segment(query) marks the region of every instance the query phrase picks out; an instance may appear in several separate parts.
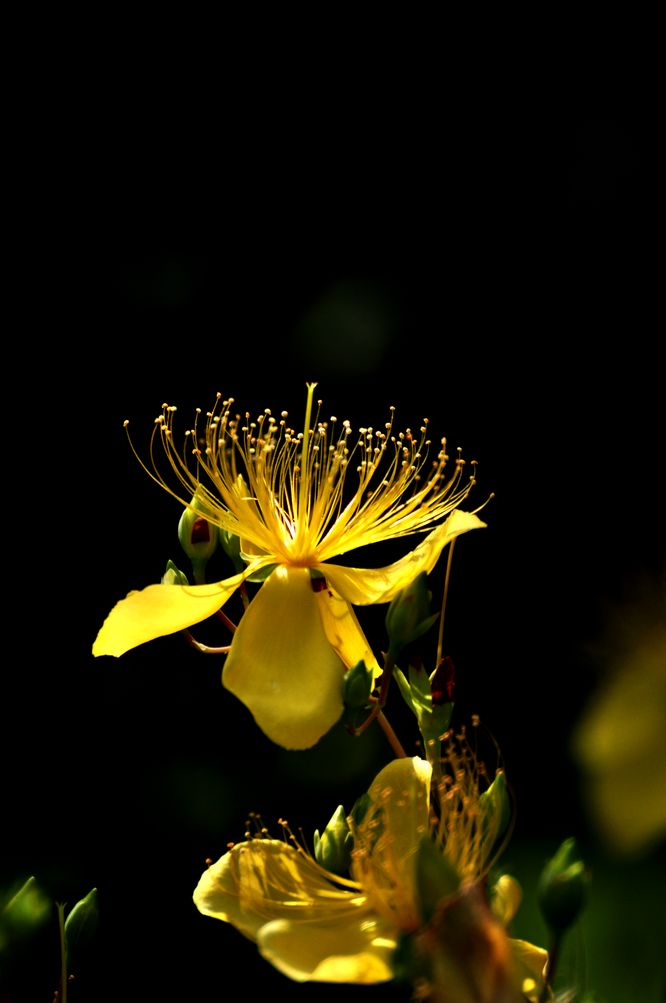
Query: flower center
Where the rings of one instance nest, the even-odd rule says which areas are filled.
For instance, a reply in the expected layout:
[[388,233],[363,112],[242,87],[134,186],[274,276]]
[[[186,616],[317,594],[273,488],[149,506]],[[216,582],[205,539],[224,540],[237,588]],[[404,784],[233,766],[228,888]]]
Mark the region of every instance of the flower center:
[[[449,514],[469,493],[475,476],[462,480],[464,462],[459,452],[450,477],[444,473],[448,458],[443,438],[435,459],[429,460],[428,422],[425,418],[417,431],[394,432],[394,407],[382,428],[360,427],[355,434],[348,419],[340,422],[336,416],[321,420],[321,400],[314,400],[315,383],[308,386],[303,432],[290,427],[286,410],[276,419],[268,408],[253,419],[249,411],[242,415],[234,410],[234,400],[218,394],[214,407],[204,415],[197,409],[194,425],[185,432],[182,445],[176,445],[174,423],[176,408],[165,403],[156,421],[150,448],[151,470],[143,464],[153,478],[187,506],[196,492],[198,514],[244,541],[249,552],[274,555],[276,562],[307,568],[358,547],[426,530]],[[159,438],[165,455],[184,492],[173,489],[162,472],[155,438]]]

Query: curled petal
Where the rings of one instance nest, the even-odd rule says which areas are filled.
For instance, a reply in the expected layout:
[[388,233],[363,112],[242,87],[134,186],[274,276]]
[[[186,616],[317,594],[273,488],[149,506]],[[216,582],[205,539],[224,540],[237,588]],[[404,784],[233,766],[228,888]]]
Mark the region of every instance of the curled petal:
[[491,905],[492,911],[496,918],[506,927],[512,922],[518,911],[522,898],[522,891],[517,881],[510,874],[503,874],[497,881],[491,891]]
[[421,923],[416,898],[415,860],[420,842],[429,832],[429,796],[432,768],[428,762],[418,757],[396,759],[379,772],[368,791],[369,803],[364,816],[354,828],[354,848],[352,871],[354,878],[360,882],[377,911],[388,920],[403,929],[414,929]]
[[303,749],[311,747],[336,723],[343,711],[342,684],[345,666],[329,642],[325,633],[308,569],[278,566],[261,588],[240,621],[223,670],[223,684],[249,708],[259,726],[270,739],[286,748]]
[[318,566],[335,592],[351,603],[363,605],[389,602],[421,572],[431,572],[445,546],[458,536],[477,528],[484,528],[485,524],[474,514],[455,509],[443,524],[427,535],[415,549],[393,564],[380,569],[369,569],[349,568],[327,563]]
[[544,982],[544,973],[548,957],[548,952],[524,940],[509,939],[509,944],[512,951],[515,973],[522,992],[531,1003],[535,1003],[540,997]]
[[93,646],[93,655],[112,655],[118,657],[130,649],[155,638],[182,630],[209,617],[221,608],[246,577],[268,562],[267,558],[253,563],[242,573],[220,582],[212,584],[184,586],[167,584],[153,584],[142,590],[131,592],[112,609],[98,634]]
[[194,902],[201,913],[230,923],[252,940],[256,940],[261,927],[269,921],[283,918],[296,919],[301,925],[305,921],[329,921],[367,913],[366,900],[354,884],[352,890],[336,887],[306,853],[283,841],[271,839],[255,839],[237,844],[203,873],[193,895]]
[[297,981],[312,981],[338,983],[373,984],[393,979],[391,960],[396,947],[395,931],[376,916],[358,916],[332,922],[319,922],[304,924],[283,919],[271,922],[261,928],[257,937],[260,953],[282,973]]
[[371,649],[354,612],[350,604],[327,590],[324,589],[316,593],[317,606],[328,641],[340,657],[347,668],[352,668],[362,660],[368,669],[372,670],[374,679],[378,678],[382,671]]

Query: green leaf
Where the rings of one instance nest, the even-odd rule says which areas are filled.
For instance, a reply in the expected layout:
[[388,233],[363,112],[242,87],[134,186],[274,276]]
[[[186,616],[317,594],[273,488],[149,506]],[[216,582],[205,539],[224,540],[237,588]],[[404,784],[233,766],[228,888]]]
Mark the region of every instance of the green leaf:
[[42,890],[37,883],[35,878],[31,875],[3,906],[0,912],[0,956],[16,937],[20,938],[29,934],[46,920],[51,912],[52,904],[51,900]]
[[403,672],[396,666],[393,669],[393,676],[398,684],[401,695],[411,711],[416,715],[416,710],[412,696],[411,688]]
[[80,957],[86,950],[96,931],[99,920],[99,912],[97,894],[97,889],[93,888],[85,897],[77,902],[70,912],[66,920],[64,928],[66,952],[70,971],[74,969]]
[[459,876],[447,860],[442,850],[438,848],[430,837],[424,836],[420,841],[416,857],[416,884],[418,900],[423,921],[428,923],[444,899],[448,898],[458,890],[460,882]]

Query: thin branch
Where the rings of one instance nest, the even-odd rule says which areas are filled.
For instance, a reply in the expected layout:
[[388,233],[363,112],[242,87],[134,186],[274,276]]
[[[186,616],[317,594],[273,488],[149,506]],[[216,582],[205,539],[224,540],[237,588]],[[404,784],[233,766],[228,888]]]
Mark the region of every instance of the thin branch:
[[190,631],[186,629],[182,631],[183,634],[188,643],[194,648],[200,652],[206,654],[226,654],[230,651],[231,645],[213,647],[205,645],[194,638]]
[[394,730],[390,724],[384,713],[380,710],[377,715],[377,721],[384,732],[397,758],[407,758],[407,755]]

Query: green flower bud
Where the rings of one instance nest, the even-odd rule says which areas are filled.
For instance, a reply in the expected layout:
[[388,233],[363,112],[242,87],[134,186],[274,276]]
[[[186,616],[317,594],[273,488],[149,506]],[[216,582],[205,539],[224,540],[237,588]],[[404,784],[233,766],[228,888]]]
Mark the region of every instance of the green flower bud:
[[539,906],[548,925],[554,932],[561,934],[576,920],[584,904],[589,876],[585,869],[583,861],[579,859],[575,840],[571,838],[563,842],[553,857],[546,864],[539,880],[538,891]]
[[336,810],[321,837],[317,829],[314,833],[314,853],[316,861],[323,867],[332,873],[342,876],[348,873],[351,857],[353,839],[342,804],[341,804]]
[[191,506],[184,510],[178,525],[178,537],[183,550],[193,563],[203,568],[214,552],[218,543],[218,535],[214,526],[200,514],[196,493],[192,499]]
[[244,570],[245,564],[241,556],[240,538],[236,535],[218,526],[218,537],[220,545],[232,562],[236,572],[240,572]]
[[427,573],[422,571],[413,581],[394,598],[389,607],[386,617],[386,626],[389,637],[389,650],[394,659],[405,646],[425,633],[436,621],[439,614],[430,615],[430,605],[431,593],[426,589]]
[[368,703],[373,684],[372,671],[367,667],[362,659],[352,668],[347,671],[343,678],[343,700],[346,707],[353,709],[360,709],[366,707]]
[[178,568],[172,560],[168,559],[165,572],[161,579],[161,584],[173,585],[188,585],[189,583],[187,575]]

